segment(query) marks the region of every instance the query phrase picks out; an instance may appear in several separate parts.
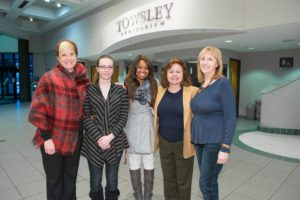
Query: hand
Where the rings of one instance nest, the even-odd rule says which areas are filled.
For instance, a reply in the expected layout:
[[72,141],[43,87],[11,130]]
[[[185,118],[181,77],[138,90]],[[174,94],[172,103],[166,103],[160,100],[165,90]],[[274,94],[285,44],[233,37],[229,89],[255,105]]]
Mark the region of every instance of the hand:
[[52,139],[47,139],[49,140],[44,141],[44,145],[45,153],[51,155],[55,154],[56,150],[55,152],[55,147],[54,143]]
[[227,162],[229,155],[229,153],[223,152],[220,151],[218,154],[218,158],[217,163],[220,164],[225,164]]
[[99,147],[103,150],[106,150],[110,148],[110,144],[108,144],[108,145],[104,143],[104,138],[103,137],[106,137],[104,136],[102,137],[100,138],[99,138],[97,142]]
[[113,139],[114,139],[114,135],[112,134],[108,134],[110,135],[102,136],[97,142],[99,146],[102,150],[106,150],[110,148],[111,146],[110,144]]
[[125,149],[124,152],[124,164],[127,164],[127,149]]

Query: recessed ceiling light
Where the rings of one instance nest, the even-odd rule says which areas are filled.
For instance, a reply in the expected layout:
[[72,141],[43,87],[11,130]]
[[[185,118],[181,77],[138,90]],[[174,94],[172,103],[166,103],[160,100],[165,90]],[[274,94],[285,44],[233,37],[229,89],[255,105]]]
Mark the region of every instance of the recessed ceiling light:
[[253,47],[248,47],[248,50],[255,50],[255,48]]
[[48,3],[51,1],[49,0],[43,0]]
[[33,22],[33,18],[31,17],[29,17],[29,21],[32,22]]
[[57,1],[56,5],[59,9],[61,6],[62,5],[58,2]]
[[128,53],[127,56],[132,56],[134,54]]
[[280,42],[286,43],[289,42],[293,42],[295,40],[293,39],[285,39]]
[[231,41],[233,40],[227,40],[224,42],[229,43],[233,42]]

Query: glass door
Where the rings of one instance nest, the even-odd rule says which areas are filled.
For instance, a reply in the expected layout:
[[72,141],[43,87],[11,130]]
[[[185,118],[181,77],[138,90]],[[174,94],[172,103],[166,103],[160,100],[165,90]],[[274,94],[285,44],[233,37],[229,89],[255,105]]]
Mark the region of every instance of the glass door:
[[0,87],[0,98],[3,99],[16,99],[18,95],[17,94],[16,85],[17,87],[16,72],[16,71],[11,69],[9,70],[1,69],[0,72],[0,82],[1,80]]
[[3,91],[3,80],[2,73],[0,70],[0,99],[4,98]]

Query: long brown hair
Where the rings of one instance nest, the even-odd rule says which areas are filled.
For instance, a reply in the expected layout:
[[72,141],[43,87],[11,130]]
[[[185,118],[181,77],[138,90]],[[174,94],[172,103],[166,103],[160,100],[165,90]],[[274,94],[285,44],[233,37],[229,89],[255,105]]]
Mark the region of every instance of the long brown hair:
[[125,79],[125,85],[127,89],[128,93],[128,96],[129,100],[133,100],[137,89],[140,85],[140,83],[136,77],[136,73],[139,62],[143,60],[146,64],[148,68],[149,72],[147,78],[150,82],[151,98],[151,106],[154,106],[155,99],[157,94],[157,83],[154,77],[152,65],[148,57],[147,57],[143,55],[138,55],[135,59],[131,66],[131,67]]
[[[113,69],[115,64],[115,63],[113,58],[111,56],[107,55],[103,55],[99,57],[98,58],[96,62],[96,68],[100,67],[98,66],[101,59],[106,58],[110,59],[111,61],[112,59],[113,65]],[[93,79],[95,82],[93,83],[97,83],[99,80],[99,73],[98,72],[94,74]]]
[[182,67],[183,75],[183,79],[181,83],[179,84],[182,86],[190,86],[192,85],[191,80],[190,74],[189,74],[185,63],[182,59],[178,58],[172,58],[174,59],[170,59],[166,64],[163,69],[161,75],[160,83],[162,87],[167,88],[169,85],[169,81],[167,79],[167,74],[168,70],[172,67],[173,64],[177,64],[181,66]]

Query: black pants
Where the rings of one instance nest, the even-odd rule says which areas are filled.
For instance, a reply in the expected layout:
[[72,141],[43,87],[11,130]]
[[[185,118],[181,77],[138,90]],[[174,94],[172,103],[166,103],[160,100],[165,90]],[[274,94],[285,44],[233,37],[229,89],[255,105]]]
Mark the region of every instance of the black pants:
[[71,155],[64,156],[59,153],[55,153],[54,155],[50,155],[46,154],[43,145],[41,147],[41,151],[43,163],[44,168],[46,176],[47,200],[76,200],[76,181],[79,163],[80,155],[80,150],[82,142],[82,136],[80,135],[77,143],[75,152]]

